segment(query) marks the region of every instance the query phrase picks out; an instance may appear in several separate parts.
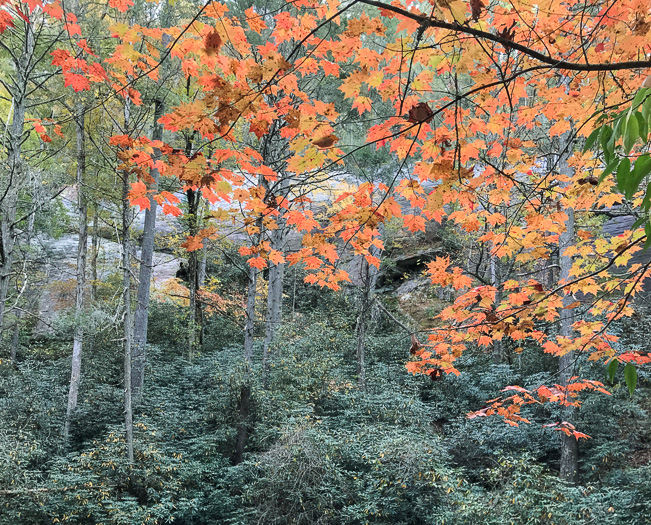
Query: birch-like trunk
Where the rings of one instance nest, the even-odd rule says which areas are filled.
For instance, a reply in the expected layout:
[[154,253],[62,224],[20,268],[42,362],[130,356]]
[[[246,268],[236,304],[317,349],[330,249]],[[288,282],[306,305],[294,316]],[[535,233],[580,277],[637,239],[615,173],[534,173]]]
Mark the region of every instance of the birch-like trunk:
[[0,332],[4,323],[5,311],[5,305],[8,295],[13,259],[16,212],[18,197],[18,192],[24,181],[24,166],[21,158],[22,142],[23,137],[32,58],[34,51],[34,35],[31,24],[25,20],[24,24],[25,34],[23,48],[18,61],[14,64],[16,77],[12,94],[13,100],[13,113],[12,122],[8,129],[8,153],[6,169],[0,189]]
[[[137,293],[132,353],[131,385],[134,399],[139,399],[142,393],[146,362],[146,352],[148,321],[148,312],[152,274],[156,221],[157,203],[153,196],[158,190],[159,172],[155,167],[150,173],[152,180],[149,185],[149,189],[152,193],[149,197],[150,207],[145,212],[144,228],[141,245],[139,279]],[[162,141],[163,129],[158,122],[164,112],[164,103],[158,99],[155,103],[154,120],[154,127],[151,140]],[[160,156],[160,150],[155,149],[153,157],[156,161]]]
[[71,425],[74,413],[77,407],[78,394],[81,375],[82,352],[84,335],[82,318],[84,310],[84,296],[86,277],[87,239],[87,203],[84,186],[86,165],[85,152],[85,117],[83,105],[78,105],[76,109],[77,171],[76,179],[78,199],[79,232],[77,256],[77,273],[75,316],[75,324],[73,340],[73,348],[67,410],[64,425],[64,440],[68,440]]
[[[131,464],[134,458],[133,441],[133,419],[131,382],[132,342],[133,325],[131,307],[131,294],[130,287],[131,283],[130,260],[131,250],[130,229],[132,214],[130,202],[128,197],[129,191],[129,177],[125,171],[122,175],[123,179],[122,194],[122,256],[123,278],[123,331],[124,353],[124,407],[125,429],[125,439],[128,460]],[[130,102],[127,97],[124,108],[125,131],[128,132],[130,120]]]

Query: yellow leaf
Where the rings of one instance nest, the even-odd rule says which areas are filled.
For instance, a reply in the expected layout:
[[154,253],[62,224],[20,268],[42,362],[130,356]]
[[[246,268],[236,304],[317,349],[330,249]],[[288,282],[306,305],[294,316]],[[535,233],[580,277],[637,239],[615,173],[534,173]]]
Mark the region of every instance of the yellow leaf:
[[466,8],[466,3],[460,0],[456,0],[449,3],[449,8],[452,15],[455,21],[462,24],[465,20]]

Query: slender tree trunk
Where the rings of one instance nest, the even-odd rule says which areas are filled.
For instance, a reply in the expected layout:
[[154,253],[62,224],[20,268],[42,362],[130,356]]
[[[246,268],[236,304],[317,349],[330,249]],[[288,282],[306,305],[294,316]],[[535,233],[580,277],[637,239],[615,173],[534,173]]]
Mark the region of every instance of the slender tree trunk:
[[[192,359],[198,347],[201,343],[201,336],[202,312],[201,303],[198,299],[199,285],[199,251],[195,250],[188,253],[188,273],[190,297],[189,298],[189,317],[188,344],[189,358]],[[199,219],[198,215],[200,199],[200,192],[191,189],[186,192],[188,203],[188,232],[190,236],[196,236],[199,230]]]
[[[131,382],[134,399],[138,400],[142,393],[146,361],[146,351],[148,320],[148,310],[150,295],[156,223],[157,202],[150,194],[150,207],[145,212],[144,228],[141,246],[139,277],[132,352],[133,360],[131,374]],[[151,140],[158,141],[162,140],[163,128],[158,122],[164,112],[164,103],[158,99],[155,103],[154,120],[154,127]],[[158,192],[159,172],[155,167],[150,173],[152,180],[149,185],[149,190],[154,193]],[[161,151],[154,149],[154,160],[158,159]]]
[[[561,432],[561,452],[560,477],[571,482],[578,482],[578,440],[572,436],[568,436]],[[565,224],[566,230],[560,237],[559,250],[560,280],[568,282],[572,263],[571,257],[564,255],[565,249],[573,243],[574,231],[574,211],[570,207],[566,211],[568,218]],[[572,330],[573,316],[572,311],[566,307],[574,301],[570,295],[565,295],[563,299],[563,308],[560,315],[560,335],[569,338],[573,336]],[[565,387],[573,375],[574,365],[574,352],[569,352],[561,357],[559,361],[559,368],[560,384]],[[574,407],[565,407],[562,412],[563,420],[571,423],[574,418]]]
[[[132,393],[131,385],[132,341],[133,325],[131,307],[131,279],[130,260],[131,250],[130,229],[132,212],[128,196],[129,192],[129,178],[127,172],[122,173],[123,180],[122,195],[122,255],[123,277],[123,328],[124,350],[124,402],[125,438],[128,462],[132,463],[134,459]],[[124,108],[125,132],[129,132],[130,112],[130,102],[127,98]]]
[[[241,386],[237,409],[238,419],[239,419],[236,437],[235,453],[233,463],[237,464],[241,462],[250,430],[250,406],[252,402],[252,396],[250,382],[250,377],[252,366],[255,322],[257,282],[259,271],[257,268],[249,267],[249,281],[247,291],[247,300],[245,316],[245,329],[244,356],[246,369],[244,382]],[[253,244],[257,245],[261,237],[262,229],[262,218],[258,218],[255,224],[258,229],[253,236]]]
[[244,354],[246,368],[244,382],[241,386],[240,391],[240,395],[237,406],[238,424],[236,436],[235,453],[233,461],[235,465],[241,462],[248,438],[250,423],[249,424],[251,397],[250,376],[252,368],[252,364],[254,337],[254,329],[256,298],[256,288],[258,275],[258,271],[255,267],[250,267],[249,272],[249,281],[247,295]]
[[34,51],[34,36],[30,22],[25,21],[24,25],[25,31],[25,37],[23,50],[19,59],[15,64],[16,74],[13,97],[13,118],[8,130],[9,137],[6,176],[0,189],[0,332],[4,323],[5,311],[5,305],[8,295],[13,259],[16,211],[18,199],[18,192],[23,183],[24,175],[24,168],[21,155],[31,63],[31,59]]
[[[282,321],[282,306],[284,283],[284,274],[285,264],[281,263],[272,266],[269,270],[269,275],[267,305],[265,329],[265,336],[263,346],[263,382],[266,388],[269,363],[269,348]],[[278,250],[282,250],[282,245],[284,241],[284,227],[280,226],[272,233],[272,248]]]
[[[561,445],[560,478],[574,483],[578,481],[578,462],[579,456],[577,439],[560,432],[561,438]],[[565,223],[565,230],[559,238],[559,279],[564,282],[568,282],[572,265],[572,260],[570,256],[565,255],[566,249],[573,244],[575,232],[574,210],[569,207],[565,210],[568,218]],[[563,308],[560,314],[560,324],[559,335],[564,337],[573,338],[573,311],[567,307],[575,300],[567,293],[563,298]],[[575,361],[573,351],[561,356],[559,363],[559,378],[561,386],[566,386],[573,375]],[[572,146],[569,131],[560,145],[562,152],[558,164],[558,168],[561,173],[571,177],[573,173],[567,162],[572,150]],[[575,411],[573,407],[564,407],[562,411],[563,421],[573,423]]]
[[[356,356],[356,368],[358,380],[359,389],[365,392],[367,387],[366,380],[365,351],[366,334],[373,304],[373,298],[377,281],[378,268],[373,265],[369,264],[366,258],[362,258],[362,269],[361,273],[362,277],[362,297],[360,309],[357,319],[356,326],[357,339]],[[378,257],[380,252],[372,247],[371,250],[371,255]]]
[[71,368],[71,374],[66,415],[64,426],[64,438],[67,442],[74,412],[77,407],[78,392],[81,376],[81,370],[83,339],[84,334],[82,318],[84,307],[84,296],[86,277],[87,240],[87,204],[84,185],[85,179],[85,119],[83,105],[78,105],[76,113],[77,163],[77,181],[79,228],[77,259],[77,273],[75,319],[75,324],[73,340],[73,348]]
[[[199,292],[204,288],[207,272],[207,246],[204,244],[203,248],[200,251],[199,261],[198,278],[198,284],[197,288]],[[205,333],[205,324],[203,316],[203,304],[200,299],[199,303],[199,307],[201,312],[201,317],[200,330],[198,335],[199,337],[199,345],[203,346],[204,337]]]
[[[497,290],[495,300],[495,304],[498,306],[502,298],[499,289],[500,282],[499,259],[493,252],[494,246],[489,244],[490,270],[490,275],[491,285]],[[501,341],[493,340],[493,362],[496,364],[500,364],[504,363],[505,359],[504,351],[502,346]]]
[[241,388],[237,406],[237,411],[239,419],[238,430],[237,429],[235,452],[233,459],[233,463],[236,465],[242,462],[244,453],[246,446],[250,429],[249,428],[250,423],[249,423],[251,408],[251,388],[248,384],[244,384]]
[[249,271],[249,280],[247,290],[247,301],[245,315],[245,326],[244,356],[248,366],[252,363],[254,339],[254,332],[256,301],[256,292],[258,273],[258,269],[250,266]]

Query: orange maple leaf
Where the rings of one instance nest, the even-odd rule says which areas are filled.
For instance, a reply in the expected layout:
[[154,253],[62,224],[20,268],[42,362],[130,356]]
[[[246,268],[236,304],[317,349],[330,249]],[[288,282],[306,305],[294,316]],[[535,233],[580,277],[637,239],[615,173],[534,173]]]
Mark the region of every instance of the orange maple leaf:
[[134,5],[134,4],[133,0],[109,0],[108,4],[110,7],[118,9],[118,11],[122,12],[126,12],[130,7]]

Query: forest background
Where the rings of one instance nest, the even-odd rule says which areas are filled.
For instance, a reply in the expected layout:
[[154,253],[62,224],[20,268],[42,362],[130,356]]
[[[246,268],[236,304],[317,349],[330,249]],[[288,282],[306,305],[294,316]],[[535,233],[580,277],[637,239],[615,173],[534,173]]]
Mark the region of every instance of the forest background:
[[427,2],[331,1],[257,2],[0,0],[0,101],[3,153],[0,186],[0,413],[0,523],[550,523],[646,523],[651,521],[648,288],[651,191],[648,134],[651,123],[651,13],[646,0],[539,1],[431,0]]

